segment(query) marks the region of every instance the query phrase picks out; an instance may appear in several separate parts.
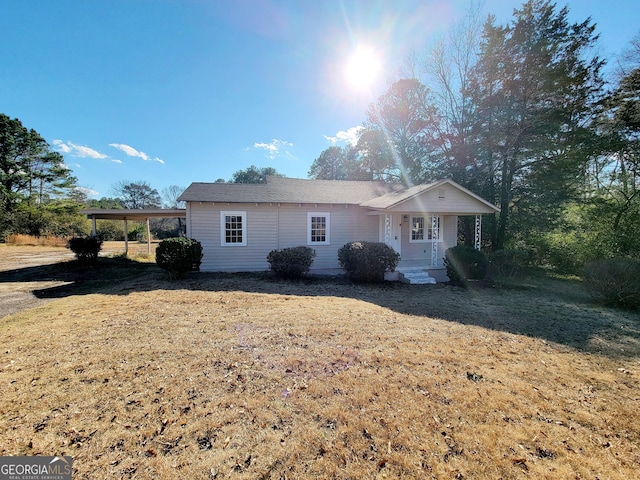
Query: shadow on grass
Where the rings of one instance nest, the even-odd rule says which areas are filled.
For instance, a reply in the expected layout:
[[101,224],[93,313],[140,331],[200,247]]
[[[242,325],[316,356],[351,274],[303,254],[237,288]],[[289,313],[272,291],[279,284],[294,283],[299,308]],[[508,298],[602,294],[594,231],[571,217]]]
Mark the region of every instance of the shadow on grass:
[[59,298],[74,295],[96,293],[105,288],[144,276],[153,270],[160,271],[154,263],[144,263],[121,257],[106,258],[100,257],[96,264],[84,264],[76,260],[64,261],[57,263],[14,269],[0,272],[0,283],[53,281],[65,283],[63,285],[47,288],[33,290],[33,294],[38,298]]
[[189,273],[184,280],[170,281],[166,273],[152,263],[143,263],[119,257],[113,258],[100,258],[97,265],[88,268],[72,261],[41,267],[33,267],[0,273],[0,282],[42,280],[49,279],[71,282],[63,285],[33,291],[38,298],[53,298],[94,293],[113,295],[125,295],[135,292],[163,290],[187,290],[221,292],[240,292],[297,296],[345,297],[376,304],[402,314],[443,319],[449,321],[538,338],[582,351],[601,354],[613,358],[640,358],[640,312],[601,307],[593,304],[577,279],[563,279],[545,275],[538,275],[519,282],[497,287],[485,284],[472,284],[466,289],[443,284],[431,285],[411,285],[396,283],[377,285],[354,284],[343,276],[314,276],[298,281],[281,280],[268,273]]

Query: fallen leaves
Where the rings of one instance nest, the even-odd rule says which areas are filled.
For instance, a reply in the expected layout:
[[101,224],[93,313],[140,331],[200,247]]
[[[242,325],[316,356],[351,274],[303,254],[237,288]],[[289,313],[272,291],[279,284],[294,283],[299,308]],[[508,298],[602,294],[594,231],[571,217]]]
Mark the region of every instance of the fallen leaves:
[[515,458],[511,459],[512,464],[521,468],[526,471],[528,471],[529,467],[527,466],[526,459],[524,458]]

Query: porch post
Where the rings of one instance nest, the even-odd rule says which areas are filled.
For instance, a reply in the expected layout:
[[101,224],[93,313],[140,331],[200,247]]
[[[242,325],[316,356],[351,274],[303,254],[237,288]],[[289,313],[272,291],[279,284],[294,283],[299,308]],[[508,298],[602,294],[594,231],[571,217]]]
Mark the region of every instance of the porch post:
[[474,246],[476,250],[481,250],[481,227],[482,229],[481,220],[481,215],[476,215],[475,218],[475,233]]
[[384,237],[384,241],[386,245],[390,245],[391,237],[391,223],[392,215],[387,213],[388,214],[385,214]]
[[440,237],[439,232],[438,215],[432,215],[431,218],[432,245],[431,258],[431,263],[432,267],[438,267],[438,241]]
[[92,232],[91,236],[93,237],[97,236],[96,217],[94,216],[91,217],[92,223]]

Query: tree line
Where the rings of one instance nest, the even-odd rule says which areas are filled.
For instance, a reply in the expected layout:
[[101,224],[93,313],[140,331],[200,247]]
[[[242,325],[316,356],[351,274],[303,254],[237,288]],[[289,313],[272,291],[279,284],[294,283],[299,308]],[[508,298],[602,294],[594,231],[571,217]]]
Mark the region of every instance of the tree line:
[[[465,18],[429,50],[411,57],[399,78],[368,108],[355,145],[328,147],[314,160],[307,175],[314,179],[395,181],[409,186],[449,178],[499,206],[500,212],[484,219],[483,244],[488,250],[525,249],[561,269],[574,270],[588,259],[616,256],[640,257],[640,35],[636,36],[605,79],[605,61],[593,53],[598,39],[595,22],[588,18],[581,22],[569,22],[569,9],[546,0],[528,0],[501,26],[492,15],[482,19],[477,9],[471,9]],[[175,207],[183,187],[173,186],[160,193],[144,181],[117,183],[110,197],[87,199],[58,152],[54,152],[38,133],[23,126],[19,120],[0,115],[0,234],[15,233],[67,235],[81,233],[87,224],[78,213],[81,208],[140,208]],[[281,175],[271,167],[252,167],[234,173],[229,183],[263,183],[268,175]],[[469,241],[471,226],[462,222],[461,239]]]
[[[26,128],[19,119],[0,114],[0,239],[4,240],[10,234],[22,234],[36,236],[46,235],[68,237],[86,234],[90,229],[89,221],[79,212],[85,208],[137,209],[142,208],[176,208],[180,206],[176,199],[185,188],[173,185],[163,189],[161,194],[145,181],[122,181],[112,186],[112,196],[98,199],[89,199],[84,189],[80,188],[70,169],[65,165],[63,156],[54,150],[36,130]],[[110,222],[103,222],[107,239],[124,235],[119,227]],[[177,231],[176,226],[169,226],[166,221],[158,221],[155,230],[159,233]]]
[[[23,234],[33,236],[82,236],[91,231],[90,223],[81,213],[81,209],[126,209],[185,208],[178,198],[186,187],[177,185],[171,185],[159,191],[144,180],[132,181],[120,181],[111,186],[110,195],[96,199],[87,197],[86,190],[78,186],[77,179],[65,164],[63,156],[54,150],[37,131],[25,127],[19,119],[0,114],[0,242],[13,234]],[[246,169],[235,172],[229,181],[233,183],[263,183],[268,175],[280,175],[273,167],[259,168],[253,165]],[[152,233],[160,239],[185,233],[181,219],[155,218],[150,220]],[[124,238],[121,222],[100,220],[98,230],[104,240],[120,240]],[[132,240],[146,231],[144,226],[132,222],[128,235]],[[221,178],[216,182],[225,182]]]
[[368,110],[356,144],[343,147],[333,146],[323,151],[310,167],[309,177],[320,179],[378,180],[413,185],[448,177],[500,207],[499,213],[486,219],[484,244],[488,249],[525,248],[570,271],[590,258],[606,256],[640,256],[640,36],[635,38],[619,64],[614,79],[606,83],[603,72],[606,61],[593,54],[598,38],[595,24],[589,19],[574,24],[568,20],[568,7],[560,8],[550,1],[530,0],[514,11],[511,21],[499,26],[492,15],[483,21],[474,10],[423,56],[415,56],[407,65],[404,74]]

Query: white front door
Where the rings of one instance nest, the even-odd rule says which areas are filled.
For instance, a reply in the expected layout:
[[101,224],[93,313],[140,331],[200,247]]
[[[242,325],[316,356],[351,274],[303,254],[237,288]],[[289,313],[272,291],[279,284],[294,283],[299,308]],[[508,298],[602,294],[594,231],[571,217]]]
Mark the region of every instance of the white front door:
[[397,253],[401,253],[401,227],[402,215],[396,214],[386,214],[381,216],[380,231],[380,241],[392,247]]
[[391,245],[397,253],[401,254],[401,228],[402,216],[398,214],[393,214],[392,217],[391,240]]

